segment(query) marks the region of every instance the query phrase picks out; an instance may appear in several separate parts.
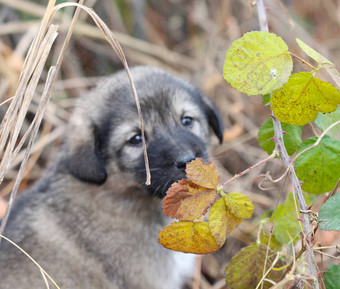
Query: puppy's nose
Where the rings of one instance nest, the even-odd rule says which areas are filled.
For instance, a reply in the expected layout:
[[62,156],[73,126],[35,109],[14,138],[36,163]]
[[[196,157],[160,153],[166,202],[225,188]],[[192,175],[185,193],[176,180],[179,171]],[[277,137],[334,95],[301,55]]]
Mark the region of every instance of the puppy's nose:
[[178,157],[175,162],[175,167],[179,169],[184,170],[186,168],[186,164],[192,161],[196,158],[193,154],[183,154]]

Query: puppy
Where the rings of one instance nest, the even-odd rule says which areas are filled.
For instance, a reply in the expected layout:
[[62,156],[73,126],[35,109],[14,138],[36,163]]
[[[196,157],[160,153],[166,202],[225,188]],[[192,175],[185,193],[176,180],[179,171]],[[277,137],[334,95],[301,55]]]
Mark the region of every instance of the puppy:
[[[158,69],[138,66],[131,71],[140,99],[145,125],[145,132],[152,182],[150,186],[145,185],[145,171],[141,131],[135,102],[128,79],[124,71],[102,81],[97,88],[79,100],[70,122],[61,151],[43,177],[35,186],[20,197],[11,213],[5,234],[34,258],[62,289],[133,289],[177,289],[182,287],[187,278],[191,276],[194,266],[194,256],[171,251],[164,248],[157,242],[157,233],[171,221],[162,212],[161,200],[172,183],[185,177],[185,164],[199,157],[208,160],[209,127],[222,142],[223,124],[220,116],[213,103],[199,92],[195,87]],[[15,247],[3,240],[0,245],[0,288],[46,288],[45,284],[39,269]]]

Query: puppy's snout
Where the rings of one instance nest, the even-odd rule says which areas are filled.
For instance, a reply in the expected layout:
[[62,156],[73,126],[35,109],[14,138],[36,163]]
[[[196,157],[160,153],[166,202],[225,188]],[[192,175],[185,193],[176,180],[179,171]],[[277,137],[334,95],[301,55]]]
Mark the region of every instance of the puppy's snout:
[[192,154],[185,154],[178,156],[175,162],[175,167],[182,170],[185,170],[186,166],[186,164],[194,160],[195,158],[196,157]]

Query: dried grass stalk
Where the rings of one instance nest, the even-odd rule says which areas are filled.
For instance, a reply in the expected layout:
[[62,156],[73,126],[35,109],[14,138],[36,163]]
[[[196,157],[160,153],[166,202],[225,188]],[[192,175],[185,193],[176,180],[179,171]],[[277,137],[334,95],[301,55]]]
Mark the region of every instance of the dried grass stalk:
[[[80,9],[84,10],[90,15],[122,62],[129,78],[135,99],[140,120],[143,138],[144,154],[147,176],[146,184],[151,184],[151,178],[146,149],[143,120],[137,92],[132,79],[124,53],[117,40],[111,31],[93,10],[79,3],[64,3],[55,6],[55,0],[50,0],[47,7],[38,32],[28,52],[19,80],[18,88],[12,101],[0,126],[0,154],[2,158],[0,162],[0,183],[2,182],[14,159],[21,149],[25,141],[29,138],[27,146],[24,151],[24,156],[17,177],[15,181],[6,212],[1,224],[0,230],[0,234],[4,234],[3,233],[21,181],[30,155],[32,151],[32,147],[50,97],[50,92],[54,82],[72,33]],[[59,9],[70,6],[77,7],[64,42],[56,64],[50,68],[44,90],[41,97],[38,109],[32,123],[17,146],[19,133],[35,91],[46,61],[51,49],[53,43],[57,36],[58,26],[51,24],[51,21]]]
[[[10,121],[13,121],[14,127],[12,128],[6,125],[3,126],[9,131],[11,131],[5,152],[0,164],[1,182],[5,174],[9,168],[15,156],[14,149],[22,124],[35,90],[51,48],[53,43],[57,36],[57,25],[51,25],[45,37],[42,42],[42,49],[41,57],[38,62],[25,91],[25,96],[23,99],[23,104],[17,114],[11,116]],[[16,198],[17,192],[25,170],[32,146],[36,136],[47,105],[50,94],[51,82],[51,77],[48,77],[45,88],[41,98],[37,112],[32,122],[30,139],[26,148],[25,149],[25,155],[20,167],[9,201],[7,209],[1,223],[0,234],[3,234],[3,232],[7,223],[10,211]],[[49,72],[49,76],[57,71],[55,69]],[[22,139],[19,145],[22,145]],[[14,99],[12,103],[18,99]],[[25,138],[29,135],[25,134]]]

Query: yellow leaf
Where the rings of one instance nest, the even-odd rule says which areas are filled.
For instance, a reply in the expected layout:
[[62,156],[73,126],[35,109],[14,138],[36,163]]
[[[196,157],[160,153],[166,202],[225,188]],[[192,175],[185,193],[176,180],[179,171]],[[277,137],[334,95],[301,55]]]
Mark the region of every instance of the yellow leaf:
[[158,235],[159,241],[164,247],[172,250],[179,251],[187,253],[202,254],[207,254],[215,252],[219,249],[219,245],[217,245],[214,238],[211,234],[208,224],[205,222],[193,222],[181,221],[179,222],[175,222],[168,226],[163,229]]
[[227,207],[226,213],[227,211],[227,225],[226,232],[227,236],[229,234],[241,224],[242,220],[242,219],[237,218],[232,214],[228,208]]
[[189,221],[193,221],[198,219],[206,213],[208,209],[213,203],[218,193],[216,190],[212,190],[198,186],[190,181],[184,180],[180,180],[179,182],[172,185],[168,191],[166,196],[163,200],[163,209],[165,214],[173,218]]
[[232,215],[239,219],[246,219],[251,217],[253,213],[254,207],[254,206],[251,201],[248,197],[242,194],[238,193],[230,193],[226,195],[225,194],[224,199],[225,203],[227,207]]
[[233,215],[232,215],[227,207],[223,198],[222,198],[215,202],[210,211],[208,219],[210,231],[216,242],[220,247],[225,243],[226,237],[229,234],[241,224],[242,220],[237,218]]
[[271,109],[273,110],[276,117],[283,122],[295,125],[303,125],[315,120],[319,111],[323,113],[327,113],[335,111],[340,101],[340,95],[337,89],[329,83],[313,77],[312,73],[305,72],[301,72],[292,75],[287,82],[281,89],[274,91],[271,100]]
[[221,199],[217,200],[212,207],[209,214],[208,221],[209,227],[212,235],[215,239],[216,243],[220,246],[222,246],[225,242],[227,234],[227,209],[224,201],[221,197]]
[[274,34],[262,31],[253,31],[243,35],[243,37],[233,42],[232,46],[227,52],[224,67],[223,75],[226,81],[239,91],[250,95],[265,94],[270,93],[274,90],[280,88],[288,79],[291,73],[293,65],[291,57],[288,51],[288,47],[282,39]]
[[219,181],[219,175],[215,165],[211,162],[204,164],[203,159],[199,158],[187,164],[186,169],[186,174],[187,178],[197,185],[210,189],[216,189]]

